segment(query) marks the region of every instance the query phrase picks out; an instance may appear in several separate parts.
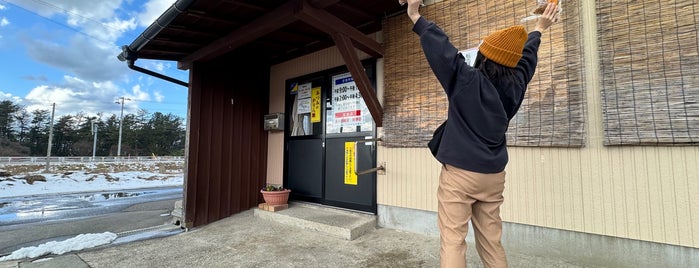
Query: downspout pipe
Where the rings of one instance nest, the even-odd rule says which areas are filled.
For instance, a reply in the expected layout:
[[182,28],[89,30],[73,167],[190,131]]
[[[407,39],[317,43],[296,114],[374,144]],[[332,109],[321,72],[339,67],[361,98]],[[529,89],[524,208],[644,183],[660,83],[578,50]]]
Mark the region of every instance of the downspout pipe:
[[187,10],[192,3],[197,0],[177,0],[173,5],[166,10],[158,19],[141,33],[130,45],[122,47],[122,52],[116,57],[121,61],[126,61],[129,68],[171,82],[187,87],[188,83],[151,71],[135,65],[135,62],[138,58],[138,52],[149,42],[163,29],[167,26],[180,14]]
[[131,56],[133,55],[137,55],[137,53],[130,51],[128,46],[123,46],[122,48],[124,51],[119,55],[124,55],[128,67],[133,70],[165,80],[188,88],[189,84],[188,83],[169,76],[146,69],[135,65],[135,62],[138,56]]

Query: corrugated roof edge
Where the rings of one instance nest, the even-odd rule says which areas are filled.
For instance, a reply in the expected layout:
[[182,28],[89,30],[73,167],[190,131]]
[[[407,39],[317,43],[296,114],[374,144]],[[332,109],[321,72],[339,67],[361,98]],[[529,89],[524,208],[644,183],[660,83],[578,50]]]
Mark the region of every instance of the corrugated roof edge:
[[135,56],[139,50],[149,42],[152,38],[173,21],[176,17],[187,9],[196,0],[178,0],[147,28],[128,46],[129,55],[125,55],[126,51],[122,51],[117,57],[120,61],[126,61],[128,56]]

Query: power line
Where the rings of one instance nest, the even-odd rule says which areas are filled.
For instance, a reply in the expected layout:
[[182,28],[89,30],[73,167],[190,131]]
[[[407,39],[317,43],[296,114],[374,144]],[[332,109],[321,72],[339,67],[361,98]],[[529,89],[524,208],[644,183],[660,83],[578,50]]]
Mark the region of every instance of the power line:
[[[119,31],[119,29],[112,27],[109,26],[100,21],[93,18],[87,17],[77,13],[67,10],[55,5],[42,0],[31,0],[33,1],[54,9],[59,10],[63,13],[66,14],[76,16],[95,23],[106,29],[115,31]],[[124,32],[126,34],[130,36],[131,37],[135,38],[135,35]]]
[[[112,46],[115,45],[114,43],[100,38],[85,32],[80,29],[71,26],[48,17],[42,15],[37,12],[31,10],[14,3],[10,2],[6,0],[0,0],[1,1],[10,5],[18,8],[42,18],[51,22],[58,25],[74,31],[87,37],[100,42],[104,44]],[[66,13],[72,14],[86,19],[92,21],[96,23],[107,30],[116,30],[114,29],[108,29],[109,27],[98,21],[76,14],[40,0],[33,0],[33,1],[42,3],[49,7],[58,9]],[[134,35],[125,32],[123,32],[131,37],[134,37]]]

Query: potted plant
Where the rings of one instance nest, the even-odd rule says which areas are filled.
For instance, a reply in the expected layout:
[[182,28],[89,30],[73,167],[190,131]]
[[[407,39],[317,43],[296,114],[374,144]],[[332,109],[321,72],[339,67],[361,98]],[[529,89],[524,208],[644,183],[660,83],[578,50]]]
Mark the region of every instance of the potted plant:
[[265,203],[270,206],[287,204],[289,196],[291,189],[285,189],[281,186],[277,186],[269,184],[260,190],[263,196]]

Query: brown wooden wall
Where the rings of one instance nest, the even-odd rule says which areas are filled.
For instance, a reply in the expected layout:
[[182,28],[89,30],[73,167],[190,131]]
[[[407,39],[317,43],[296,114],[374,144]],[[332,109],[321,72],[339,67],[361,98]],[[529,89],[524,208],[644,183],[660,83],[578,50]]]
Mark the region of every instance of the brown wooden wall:
[[267,134],[263,129],[263,115],[268,112],[269,66],[243,56],[230,56],[213,62],[196,63],[190,71],[188,142],[188,152],[184,199],[185,219],[185,227],[194,227],[215,221],[255,206],[261,198],[259,192],[265,182],[267,151]]

